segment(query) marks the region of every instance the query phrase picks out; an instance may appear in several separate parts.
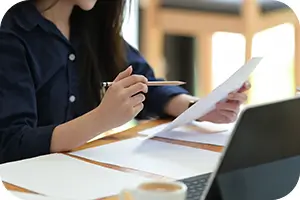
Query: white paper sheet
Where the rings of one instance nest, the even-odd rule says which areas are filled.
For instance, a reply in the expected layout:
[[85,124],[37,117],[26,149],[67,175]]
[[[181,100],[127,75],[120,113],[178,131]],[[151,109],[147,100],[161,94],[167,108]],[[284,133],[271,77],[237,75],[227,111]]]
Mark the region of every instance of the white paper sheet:
[[211,172],[214,170],[219,159],[220,153],[183,146],[152,140],[143,141],[143,145],[140,145],[141,141],[140,138],[133,138],[98,147],[87,149],[72,153],[74,155],[97,161],[116,165],[164,176],[176,179],[180,179],[206,173]]
[[10,200],[22,200],[18,198],[10,193],[5,187],[2,181],[1,176],[0,178],[0,199],[3,200],[1,199]]
[[31,159],[0,165],[0,175],[4,181],[53,198],[67,200],[88,200],[105,197],[118,194],[123,189],[129,187],[134,187],[138,184],[149,179],[135,175],[117,171],[92,164],[61,154],[53,154],[51,155],[43,156]]
[[161,130],[165,128],[169,123],[164,124],[139,132],[139,134],[147,136],[157,132],[156,137],[159,137],[171,139],[183,141],[193,142],[207,144],[222,146],[226,146],[230,137],[234,124],[215,124],[207,122],[197,122],[193,121],[193,122],[183,126],[173,129],[169,131],[157,133],[158,131],[156,130]]
[[[53,198],[45,196],[34,194],[19,192],[14,191],[10,191],[11,195],[12,195],[19,200],[58,200],[57,198]],[[59,200],[65,200],[60,198]]]
[[166,132],[186,124],[203,116],[215,108],[215,104],[225,99],[228,95],[228,94],[237,90],[242,87],[243,84],[247,81],[249,77],[256,67],[261,61],[263,57],[255,57],[250,60],[238,70],[229,78],[205,97],[201,98],[198,102],[188,109],[174,120],[167,126],[160,130],[156,133],[152,133],[143,139],[148,139],[153,137],[160,132]]

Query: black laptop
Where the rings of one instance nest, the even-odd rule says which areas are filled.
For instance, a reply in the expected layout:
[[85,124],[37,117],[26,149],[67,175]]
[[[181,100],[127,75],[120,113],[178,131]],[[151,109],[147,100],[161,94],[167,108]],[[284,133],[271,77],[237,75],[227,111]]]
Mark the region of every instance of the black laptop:
[[181,180],[188,186],[187,200],[273,200],[282,198],[291,192],[298,182],[300,173],[300,98],[294,98],[277,102],[246,108],[241,114],[232,133],[230,140],[223,152],[220,160],[215,171],[210,174],[206,174]]

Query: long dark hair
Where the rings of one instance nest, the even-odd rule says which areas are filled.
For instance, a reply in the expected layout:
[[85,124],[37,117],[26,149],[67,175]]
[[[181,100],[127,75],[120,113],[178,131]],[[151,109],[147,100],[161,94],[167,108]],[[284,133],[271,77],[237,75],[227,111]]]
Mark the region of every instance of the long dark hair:
[[86,104],[90,106],[91,109],[97,106],[100,100],[101,81],[112,81],[115,77],[125,66],[124,44],[121,35],[121,31],[123,20],[123,11],[125,4],[125,0],[98,0],[94,8],[90,11],[84,11],[77,7],[75,7],[72,14],[70,24],[71,22],[72,31],[76,31],[81,38],[80,57],[80,71],[86,92]]
[[[76,6],[74,8],[70,20],[71,33],[74,33],[80,41],[79,54],[79,60],[81,80],[85,95],[84,100],[89,110],[99,105],[101,98],[101,92],[102,87],[101,83],[104,81],[112,81],[117,75],[121,71],[126,67],[124,49],[124,43],[121,35],[121,31],[123,22],[123,14],[126,0],[98,0],[93,9],[89,11],[85,11]],[[56,0],[51,7],[55,5],[60,0]]]

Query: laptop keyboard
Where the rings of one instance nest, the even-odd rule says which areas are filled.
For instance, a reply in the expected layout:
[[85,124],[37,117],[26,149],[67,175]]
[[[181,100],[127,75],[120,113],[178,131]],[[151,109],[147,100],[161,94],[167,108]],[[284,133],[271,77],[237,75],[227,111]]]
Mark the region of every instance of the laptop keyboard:
[[188,178],[181,180],[180,181],[187,185],[188,189],[187,193],[187,197],[186,200],[200,200],[200,198],[202,194],[205,189],[209,178],[211,174],[212,173],[207,173],[209,174],[204,174],[197,176]]

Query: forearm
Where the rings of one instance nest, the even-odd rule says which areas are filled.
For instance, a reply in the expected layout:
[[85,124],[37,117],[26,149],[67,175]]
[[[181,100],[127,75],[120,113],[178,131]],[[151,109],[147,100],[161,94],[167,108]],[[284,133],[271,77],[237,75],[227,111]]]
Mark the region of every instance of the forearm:
[[191,101],[195,101],[199,99],[190,95],[184,94],[181,95],[179,95],[171,99],[166,106],[165,109],[166,114],[170,115],[171,116],[176,117],[178,116],[186,110],[187,110]]
[[68,122],[64,124],[57,126],[54,130],[51,143],[51,147],[50,149],[52,153],[67,151],[71,150],[78,147],[82,145],[99,134],[107,131],[114,127],[109,127],[109,124],[105,122],[103,118],[104,114],[100,115],[96,109],[82,116]]

